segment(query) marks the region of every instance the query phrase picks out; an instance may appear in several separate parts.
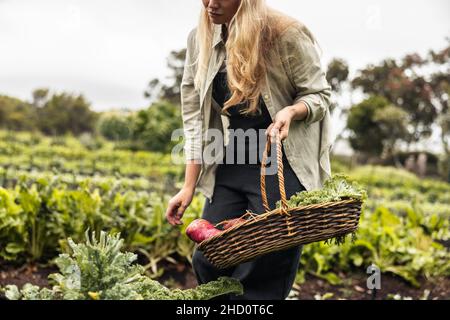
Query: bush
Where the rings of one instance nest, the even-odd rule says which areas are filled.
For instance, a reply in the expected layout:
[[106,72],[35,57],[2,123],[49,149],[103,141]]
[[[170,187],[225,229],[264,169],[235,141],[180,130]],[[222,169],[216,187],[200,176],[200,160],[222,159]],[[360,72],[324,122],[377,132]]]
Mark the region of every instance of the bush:
[[99,133],[104,137],[109,140],[116,141],[124,141],[130,139],[131,135],[131,120],[129,117],[116,115],[103,115],[100,120],[98,127]]

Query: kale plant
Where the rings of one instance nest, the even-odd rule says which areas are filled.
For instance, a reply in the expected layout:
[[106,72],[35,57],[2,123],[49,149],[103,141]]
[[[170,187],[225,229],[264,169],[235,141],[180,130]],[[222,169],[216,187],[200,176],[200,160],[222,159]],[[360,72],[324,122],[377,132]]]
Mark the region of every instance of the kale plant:
[[226,294],[243,294],[243,287],[237,279],[222,277],[217,280],[199,286],[193,289],[182,290],[178,289],[171,290],[154,280],[144,275],[144,267],[134,263],[137,258],[136,254],[128,252],[121,252],[123,241],[118,234],[111,236],[102,231],[98,241],[93,233],[91,239],[86,231],[86,243],[76,244],[69,237],[68,242],[73,251],[71,255],[62,254],[55,260],[60,272],[49,276],[49,278],[57,283],[50,289],[38,287],[27,283],[20,291],[16,285],[7,285],[3,291],[7,298],[13,300],[21,299],[26,300],[55,299],[82,300],[90,299],[121,300],[204,300]]

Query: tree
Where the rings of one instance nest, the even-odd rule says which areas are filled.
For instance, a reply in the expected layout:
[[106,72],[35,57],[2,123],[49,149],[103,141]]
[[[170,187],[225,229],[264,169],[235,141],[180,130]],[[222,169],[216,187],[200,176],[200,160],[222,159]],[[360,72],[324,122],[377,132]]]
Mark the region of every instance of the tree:
[[47,98],[49,93],[49,89],[45,88],[41,88],[34,90],[32,93],[33,100],[32,103],[36,108],[43,107]]
[[350,109],[347,126],[350,131],[349,141],[353,149],[373,156],[380,156],[387,157],[393,155],[397,141],[403,139],[407,132],[408,114],[403,110],[391,104],[386,98],[378,96],[372,96],[354,106]]
[[[326,76],[327,80],[331,86],[333,92],[332,99],[330,106],[330,112],[334,117],[337,113],[338,120],[344,118],[348,113],[348,107],[345,107],[339,100],[342,96],[344,92],[352,91],[351,90],[348,77],[349,75],[349,66],[343,59],[335,58],[328,65]],[[345,132],[345,128],[336,136],[335,143],[344,138]]]
[[43,105],[38,110],[38,126],[43,133],[50,135],[59,135],[69,133],[76,135],[86,132],[92,133],[94,131],[97,118],[97,114],[90,110],[90,105],[81,94],[77,96],[66,93],[59,94],[54,94],[48,99],[47,95],[39,97],[39,103]]
[[159,79],[155,78],[150,81],[146,90],[144,93],[145,97],[150,99],[152,102],[162,100],[164,100],[176,105],[181,105],[180,90],[181,82],[183,74],[184,68],[184,64],[186,56],[186,49],[183,49],[179,51],[172,51],[169,56],[167,60],[167,67],[171,70],[171,74],[168,78],[172,81],[168,84],[163,84]]
[[104,137],[110,140],[117,141],[125,141],[131,138],[131,124],[132,118],[128,116],[112,114],[106,114],[101,117],[98,125],[100,134]]
[[432,89],[433,102],[439,110],[438,123],[440,127],[440,137],[444,152],[440,164],[442,176],[450,182],[450,101],[450,66],[449,62],[450,48],[450,38],[446,39],[449,43],[446,48],[437,52],[431,50],[429,53],[429,63],[434,65],[439,71],[431,75],[430,85]]
[[167,101],[161,101],[151,105],[147,110],[142,110],[138,112],[133,120],[132,137],[133,140],[144,148],[151,151],[166,152],[170,152],[171,148],[178,142],[172,142],[171,137],[174,130],[182,127],[180,110],[179,106],[173,104]]
[[347,63],[343,59],[335,58],[328,65],[326,77],[331,86],[333,91],[340,93],[342,88],[343,83],[344,83],[348,80],[349,72],[349,67]]
[[3,95],[0,95],[0,128],[11,130],[36,130],[36,113],[33,107],[28,103],[19,99]]
[[432,130],[432,125],[436,120],[438,114],[438,110],[432,101],[432,88],[429,83],[423,75],[419,75],[416,68],[423,66],[427,61],[416,54],[412,54],[404,57],[400,63],[392,59],[387,59],[383,61],[378,65],[370,65],[366,68],[359,71],[359,75],[352,80],[352,86],[355,88],[361,88],[365,94],[383,96],[391,103],[401,108],[409,114],[410,118],[410,123],[409,134],[404,138],[409,144],[431,136]]
[[[382,135],[383,151],[380,158],[385,159],[391,157],[397,160],[396,156],[396,145],[399,140],[404,140],[408,133],[407,127],[408,125],[408,114],[402,109],[396,106],[390,104],[376,110],[374,114],[373,121],[377,124]],[[397,165],[401,166],[399,162],[397,161]]]

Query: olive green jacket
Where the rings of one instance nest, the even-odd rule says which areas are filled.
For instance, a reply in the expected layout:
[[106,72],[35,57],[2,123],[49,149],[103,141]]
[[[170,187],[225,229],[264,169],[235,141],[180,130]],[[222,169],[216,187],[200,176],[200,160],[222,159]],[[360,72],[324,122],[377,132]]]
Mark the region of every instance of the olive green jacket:
[[[310,36],[310,31],[300,22],[296,21],[285,28],[272,50],[271,59],[273,63],[269,66],[261,93],[272,119],[283,108],[302,101],[307,105],[308,115],[304,120],[293,120],[290,125],[288,137],[283,140],[284,151],[291,167],[306,190],[321,188],[324,182],[331,174],[329,154],[332,144],[330,140],[330,118],[329,111],[331,88],[326,79],[326,74],[322,67],[317,47]],[[212,52],[206,80],[198,90],[194,88],[194,78],[196,73],[198,48],[196,41],[196,29],[192,30],[188,37],[185,67],[181,85],[181,96],[183,127],[185,138],[184,150],[186,160],[202,159],[204,150],[210,145],[206,133],[207,129],[214,128],[226,133],[228,124],[227,117],[220,113],[221,109],[212,97],[212,82],[223,63],[226,55],[222,35],[221,25],[215,25],[212,46]],[[215,174],[218,164],[201,161],[201,171],[195,188],[202,193],[212,202],[215,182]]]

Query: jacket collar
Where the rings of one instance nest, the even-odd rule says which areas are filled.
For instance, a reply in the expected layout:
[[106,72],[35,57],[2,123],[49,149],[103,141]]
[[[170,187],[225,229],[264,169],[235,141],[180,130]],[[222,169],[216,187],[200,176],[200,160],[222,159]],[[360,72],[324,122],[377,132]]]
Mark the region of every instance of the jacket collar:
[[222,40],[222,25],[220,24],[214,24],[213,39],[212,44],[212,48],[215,48],[220,42],[224,42]]

